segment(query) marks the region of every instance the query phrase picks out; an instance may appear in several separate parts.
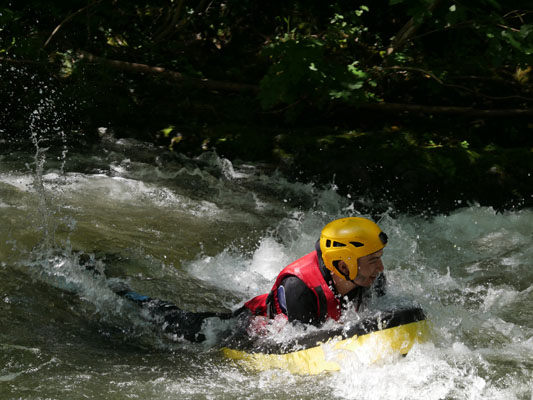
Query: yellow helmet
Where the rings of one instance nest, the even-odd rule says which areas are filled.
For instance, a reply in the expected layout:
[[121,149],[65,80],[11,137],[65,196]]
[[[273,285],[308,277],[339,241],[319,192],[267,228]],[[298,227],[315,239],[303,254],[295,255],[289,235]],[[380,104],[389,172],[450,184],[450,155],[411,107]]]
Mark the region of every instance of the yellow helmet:
[[[358,259],[365,256],[376,252],[384,248],[387,242],[387,235],[381,231],[378,225],[369,219],[357,217],[348,217],[332,221],[323,228],[320,239],[320,247],[324,263],[326,267],[340,277],[347,280],[354,280],[358,272]],[[343,274],[335,267],[334,262],[342,260],[347,264],[349,271],[349,276]]]

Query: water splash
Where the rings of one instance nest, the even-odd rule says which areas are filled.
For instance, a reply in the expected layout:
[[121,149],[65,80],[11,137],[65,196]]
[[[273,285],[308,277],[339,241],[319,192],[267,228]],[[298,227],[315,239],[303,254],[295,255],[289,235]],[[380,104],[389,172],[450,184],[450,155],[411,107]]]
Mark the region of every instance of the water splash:
[[46,161],[46,153],[48,148],[43,146],[45,139],[40,136],[36,122],[39,121],[41,113],[45,108],[45,104],[52,104],[45,101],[44,104],[32,112],[30,118],[30,138],[35,147],[33,179],[33,187],[38,196],[38,211],[41,218],[41,222],[39,227],[42,233],[42,242],[41,246],[48,249],[52,249],[54,245],[55,239],[56,224],[52,217],[51,204],[47,197],[47,192],[44,185],[43,180],[44,169]]

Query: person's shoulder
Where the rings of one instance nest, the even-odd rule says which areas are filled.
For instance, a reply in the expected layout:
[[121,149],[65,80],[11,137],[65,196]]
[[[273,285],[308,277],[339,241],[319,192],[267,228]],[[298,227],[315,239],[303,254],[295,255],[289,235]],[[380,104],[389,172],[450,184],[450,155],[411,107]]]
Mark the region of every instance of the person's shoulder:
[[288,318],[290,322],[298,321],[304,323],[310,323],[314,324],[319,322],[316,317],[318,307],[317,298],[315,294],[302,280],[295,276],[288,276],[282,281],[281,285],[283,288]]
[[301,279],[296,276],[292,275],[289,275],[282,280],[281,285],[284,286],[285,290],[298,290],[300,291],[306,289],[310,290],[307,286]]

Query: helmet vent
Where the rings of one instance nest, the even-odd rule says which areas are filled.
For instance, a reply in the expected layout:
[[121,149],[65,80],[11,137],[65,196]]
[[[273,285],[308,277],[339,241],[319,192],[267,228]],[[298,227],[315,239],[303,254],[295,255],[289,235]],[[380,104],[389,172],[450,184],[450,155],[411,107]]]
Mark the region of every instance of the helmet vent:
[[364,245],[363,243],[359,242],[349,242],[356,247],[363,247]]
[[347,246],[343,243],[339,243],[341,242],[334,241],[333,243],[333,247],[344,247]]

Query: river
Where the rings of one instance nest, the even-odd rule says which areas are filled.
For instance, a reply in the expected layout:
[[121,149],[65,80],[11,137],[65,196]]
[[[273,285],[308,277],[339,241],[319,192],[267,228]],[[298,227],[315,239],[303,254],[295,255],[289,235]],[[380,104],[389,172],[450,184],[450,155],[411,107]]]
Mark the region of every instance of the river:
[[[0,399],[11,399],[385,399],[533,399],[533,212],[529,209],[499,213],[490,208],[467,203],[450,214],[427,217],[397,213],[393,204],[372,208],[372,200],[341,196],[332,182],[330,188],[318,188],[311,183],[289,182],[266,165],[231,162],[211,152],[192,159],[128,139],[116,140],[109,134],[103,146],[77,154],[64,148],[44,150],[36,140],[36,154],[0,154]],[[197,345],[166,336],[144,319],[137,309],[108,289],[109,281],[124,281],[138,292],[172,301],[181,308],[193,311],[231,311],[253,296],[268,291],[278,271],[289,262],[311,251],[322,227],[332,219],[349,215],[373,216],[390,238],[384,256],[390,298],[416,302],[424,308],[432,324],[431,341],[415,345],[407,356],[370,363],[355,356],[346,360],[341,371],[309,377],[278,370],[255,372],[222,357],[215,339]],[[220,327],[205,326],[208,335]]]

